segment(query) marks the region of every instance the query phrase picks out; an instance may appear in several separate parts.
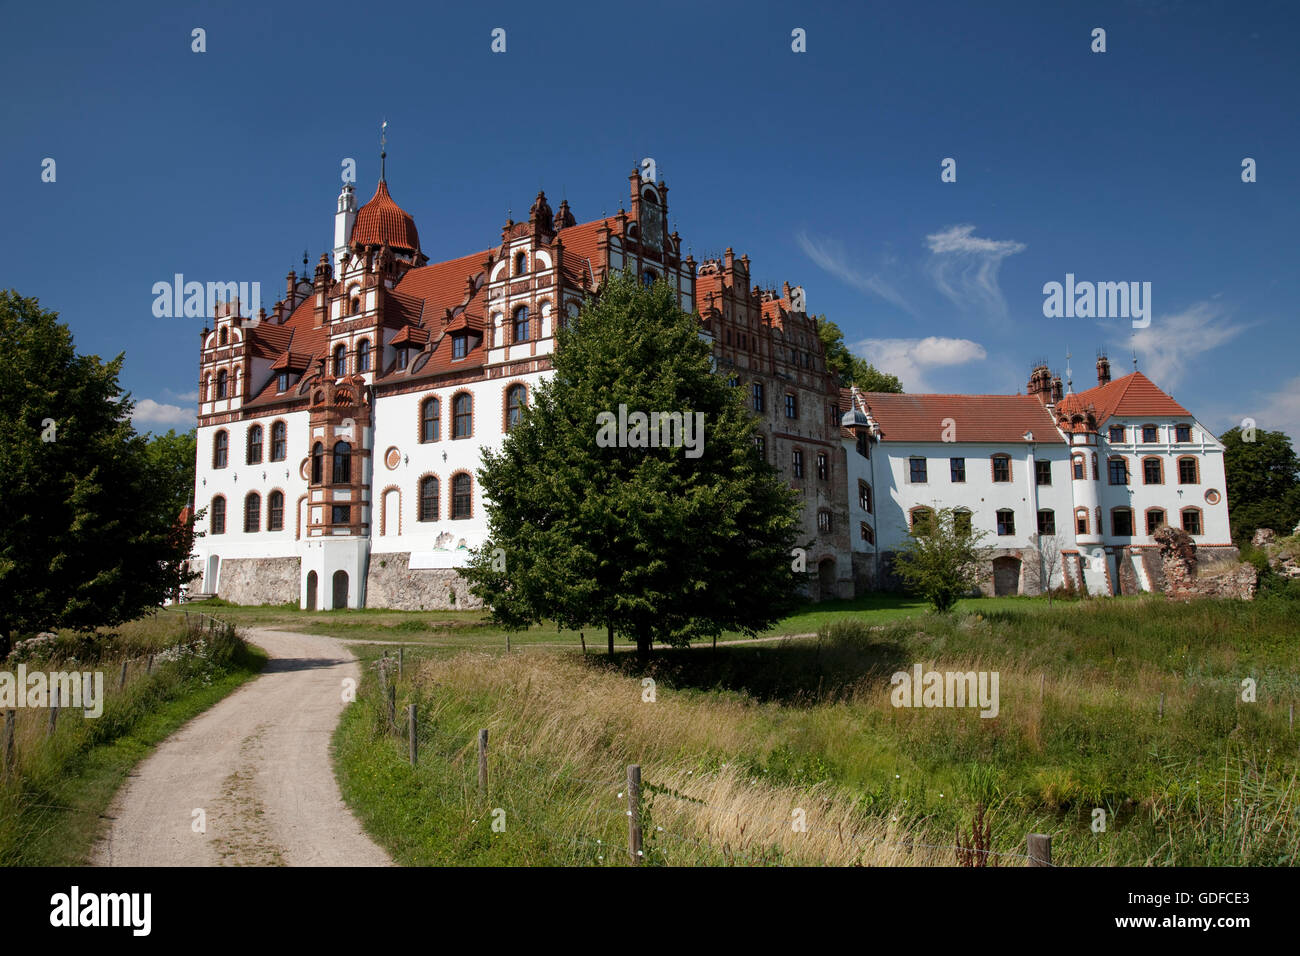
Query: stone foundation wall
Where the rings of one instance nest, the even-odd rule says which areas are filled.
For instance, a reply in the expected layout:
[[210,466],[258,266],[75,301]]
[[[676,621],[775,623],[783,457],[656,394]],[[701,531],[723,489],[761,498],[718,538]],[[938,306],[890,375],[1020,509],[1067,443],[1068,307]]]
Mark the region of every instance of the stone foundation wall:
[[1254,598],[1259,576],[1253,566],[1240,562],[1236,547],[1207,549],[1202,556],[1190,535],[1180,529],[1161,527],[1153,536],[1159,546],[1167,594],[1176,598],[1205,597],[1230,597],[1248,600]]
[[371,554],[366,583],[366,606],[370,608],[386,608],[402,610],[458,610],[483,608],[483,602],[468,591],[468,583],[453,569],[409,570],[410,552],[390,553]]
[[234,558],[221,560],[218,578],[218,597],[236,604],[248,605],[298,603],[300,599],[300,557],[274,558]]

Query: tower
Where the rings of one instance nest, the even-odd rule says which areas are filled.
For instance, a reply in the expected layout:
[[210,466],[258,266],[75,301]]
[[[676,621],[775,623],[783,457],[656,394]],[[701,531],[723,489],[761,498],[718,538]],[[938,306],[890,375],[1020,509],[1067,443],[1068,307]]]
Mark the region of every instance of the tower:
[[338,196],[334,235],[334,275],[342,275],[341,257],[348,251],[349,241],[356,216],[355,190],[352,184],[346,183]]

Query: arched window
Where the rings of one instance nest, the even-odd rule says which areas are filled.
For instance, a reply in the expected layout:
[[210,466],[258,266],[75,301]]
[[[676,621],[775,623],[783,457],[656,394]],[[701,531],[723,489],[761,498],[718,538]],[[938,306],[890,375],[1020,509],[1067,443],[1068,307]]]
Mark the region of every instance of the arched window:
[[217,431],[214,436],[213,443],[213,469],[219,469],[227,467],[228,455],[228,434],[226,430],[222,429]]
[[228,397],[228,374],[227,370],[223,369],[217,373],[217,381],[216,398],[220,400]]
[[333,374],[337,377],[345,374],[346,345],[340,344],[335,347],[333,354]]
[[200,401],[207,401],[211,399],[211,374],[209,373],[204,375],[200,393]]
[[996,513],[997,534],[1001,536],[1013,536],[1015,533],[1014,512],[1009,509],[1000,509]]
[[1092,476],[1094,480],[1099,480],[1100,476],[1098,458],[1097,453],[1092,453]]
[[647,269],[643,271],[642,280],[642,285],[648,288],[652,286],[658,277],[654,270]]
[[1180,457],[1178,461],[1179,484],[1195,484],[1199,483],[1199,471],[1198,462],[1195,457]]
[[1076,509],[1075,513],[1076,527],[1076,535],[1089,535],[1089,516],[1086,508],[1081,507]]
[[267,531],[283,531],[284,497],[280,491],[273,491],[268,498],[268,512]]
[[311,484],[321,484],[323,479],[322,473],[323,467],[323,447],[322,443],[318,442],[313,445],[311,460]]
[[1125,507],[1118,507],[1111,510],[1112,526],[1112,536],[1117,537],[1131,537],[1133,533],[1133,514],[1132,509]]
[[972,532],[972,513],[964,508],[954,510],[953,515],[953,527],[956,534],[963,536],[969,536]]
[[420,442],[435,442],[440,440],[440,401],[436,398],[431,397],[422,402],[420,408]]
[[332,484],[346,484],[351,482],[351,445],[345,441],[337,441],[333,447],[332,478]]
[[518,252],[515,258],[515,275],[523,275],[527,273],[527,255],[523,252]]
[[273,423],[271,430],[271,440],[270,461],[283,461],[287,456],[287,430],[286,423],[278,421]]
[[1195,507],[1183,508],[1181,512],[1182,524],[1182,529],[1190,535],[1199,535],[1203,534],[1203,529],[1201,517],[1201,510]]
[[362,339],[359,343],[357,349],[357,369],[360,374],[371,371],[371,347],[368,339]]
[[1153,534],[1158,528],[1166,523],[1166,512],[1160,508],[1149,508],[1146,512],[1146,533],[1149,535]]
[[459,393],[454,400],[454,425],[453,438],[457,439],[470,437],[472,433],[473,415],[472,397],[467,393]]
[[254,533],[260,530],[261,497],[257,492],[251,492],[245,497],[244,518],[244,533]]
[[1079,480],[1086,479],[1086,465],[1084,455],[1077,454],[1072,457],[1073,469],[1073,478]]
[[228,330],[224,327],[220,329],[218,336],[218,343],[220,346],[224,346],[228,344]]
[[519,306],[514,313],[514,327],[513,342],[523,342],[529,340],[529,314],[527,306]]
[[1147,457],[1143,459],[1143,476],[1144,484],[1159,484],[1163,483],[1163,471],[1162,460],[1157,457]]
[[933,516],[931,509],[924,507],[914,507],[910,512],[912,532],[916,534],[923,534],[929,531],[932,522]]
[[427,476],[420,480],[419,489],[419,499],[418,520],[424,522],[432,522],[438,520],[440,508],[439,491],[439,480],[433,476]]
[[350,301],[350,315],[354,316],[360,314],[361,310],[361,301],[360,296],[354,295]]
[[246,464],[253,464],[262,462],[263,430],[261,426],[255,424],[250,427],[247,437]]
[[453,496],[451,518],[456,519],[469,519],[472,513],[471,480],[469,475],[465,473],[459,473],[453,477],[452,492]]
[[226,506],[226,499],[219,495],[212,498],[210,525],[211,534],[221,534],[225,533]]
[[521,384],[515,384],[508,389],[506,395],[506,412],[505,431],[509,432],[521,419],[523,409],[526,403],[526,387]]
[[1127,460],[1122,457],[1112,457],[1108,459],[1108,481],[1110,485],[1127,485],[1129,482],[1128,467]]
[[829,533],[832,529],[832,513],[828,510],[822,509],[817,512],[817,521],[819,533]]
[[1037,517],[1038,525],[1038,533],[1042,536],[1052,536],[1056,535],[1055,516],[1054,510],[1050,509],[1040,509]]

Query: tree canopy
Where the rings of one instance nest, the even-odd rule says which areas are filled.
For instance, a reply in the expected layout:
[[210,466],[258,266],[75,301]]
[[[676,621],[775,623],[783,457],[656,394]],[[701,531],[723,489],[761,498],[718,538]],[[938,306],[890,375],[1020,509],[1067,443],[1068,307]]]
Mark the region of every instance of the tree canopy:
[[903,387],[897,376],[880,371],[865,359],[852,353],[843,342],[843,334],[837,324],[823,316],[817,316],[817,333],[822,342],[828,368],[838,376],[841,387],[856,385],[861,391],[903,393]]
[[164,467],[131,425],[132,400],[118,386],[123,355],[106,362],[76,352],[70,330],[35,300],[0,291],[0,352],[6,361],[0,382],[0,540],[0,658],[8,653],[13,634],[58,627],[87,630],[128,621],[157,606],[189,576],[185,566],[192,544],[192,530],[177,527],[180,483],[176,467]]
[[1225,447],[1226,492],[1233,540],[1240,542],[1251,540],[1256,529],[1266,526],[1281,535],[1290,535],[1300,520],[1300,462],[1286,434],[1279,431],[1256,430],[1251,441],[1245,441],[1241,427],[1236,427],[1219,436]]
[[910,591],[927,600],[935,611],[948,612],[959,598],[971,593],[978,585],[992,551],[980,545],[987,532],[972,529],[969,512],[958,512],[953,508],[929,509],[928,515],[918,514],[907,540],[895,557],[894,569]]
[[[741,394],[713,370],[710,347],[700,335],[698,320],[678,309],[673,291],[662,281],[646,288],[629,275],[616,273],[572,321],[558,330],[553,376],[538,387],[519,423],[510,428],[500,452],[485,451],[479,476],[489,523],[489,540],[462,572],[499,622],[517,628],[550,619],[567,629],[604,626],[612,649],[615,632],[635,641],[643,659],[654,642],[678,645],[731,630],[752,635],[771,626],[794,606],[799,591],[791,560],[799,511],[797,496],[755,450],[756,418],[745,408]],[[697,447],[650,447],[653,424],[642,426],[636,413],[682,413],[684,422],[703,423]]]

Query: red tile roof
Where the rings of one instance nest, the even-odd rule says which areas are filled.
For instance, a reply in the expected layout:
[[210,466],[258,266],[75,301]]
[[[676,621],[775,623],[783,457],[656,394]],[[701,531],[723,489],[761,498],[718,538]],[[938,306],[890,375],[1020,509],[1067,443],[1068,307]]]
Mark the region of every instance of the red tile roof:
[[414,251],[419,251],[419,238],[413,218],[396,204],[390,195],[385,181],[381,179],[373,198],[358,210],[349,241],[366,245],[382,245]]
[[1024,434],[1032,431],[1035,443],[1063,443],[1062,439],[1045,407],[1036,397],[1025,395],[964,395],[861,392],[861,397],[881,429],[881,439],[885,441],[943,442],[947,418],[956,426],[952,433],[958,442],[1025,443]]
[[1109,418],[1116,415],[1144,417],[1149,416],[1187,416],[1191,414],[1143,374],[1137,371],[1098,387],[1065,396],[1058,407],[1059,412],[1067,416],[1075,412],[1082,412],[1090,405],[1096,410],[1096,421],[1099,428]]

